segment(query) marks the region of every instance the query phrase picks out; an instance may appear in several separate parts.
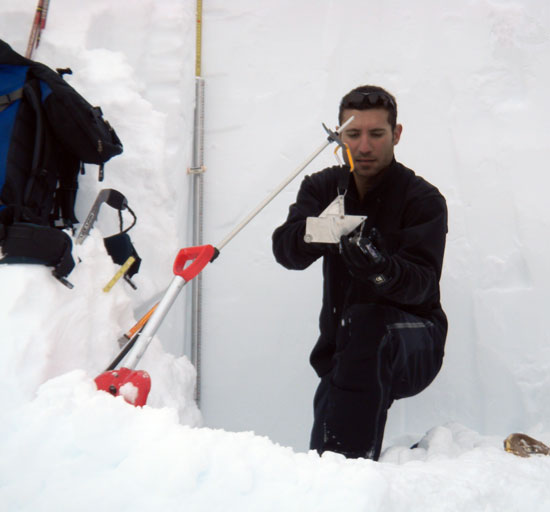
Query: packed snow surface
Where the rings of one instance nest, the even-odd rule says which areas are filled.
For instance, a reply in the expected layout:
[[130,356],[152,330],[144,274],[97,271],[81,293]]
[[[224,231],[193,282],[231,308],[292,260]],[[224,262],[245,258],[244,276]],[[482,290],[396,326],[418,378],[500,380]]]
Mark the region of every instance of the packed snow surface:
[[[158,298],[171,279],[171,266],[178,249],[189,245],[191,218],[190,166],[195,84],[195,2],[178,0],[131,0],[80,2],[51,0],[47,24],[35,58],[53,67],[72,67],[74,74],[66,79],[102,110],[124,142],[124,153],[106,164],[106,181],[98,184],[94,165],[81,177],[76,216],[82,221],[101,187],[123,191],[139,220],[130,235],[143,261],[134,290],[122,280],[108,293],[101,291],[118,270],[105,251],[102,238],[118,231],[117,213],[104,205],[92,235],[73,251],[78,264],[70,276],[72,291],[55,280],[47,267],[0,264],[0,508],[4,511],[180,510],[199,511],[547,511],[550,506],[550,457],[519,458],[503,451],[503,440],[512,430],[524,431],[550,444],[550,359],[546,319],[550,285],[547,256],[550,222],[544,166],[548,160],[550,9],[546,1],[521,2],[486,0],[458,3],[391,1],[204,1],[202,72],[206,83],[205,152],[205,242],[216,244],[323,141],[322,121],[334,126],[339,97],[359,83],[378,83],[396,94],[405,130],[396,157],[439,187],[449,201],[449,236],[441,290],[450,325],[445,364],[440,376],[424,394],[392,406],[381,462],[350,461],[329,452],[321,457],[306,450],[315,378],[306,360],[316,337],[321,285],[319,265],[297,274],[278,267],[270,254],[270,236],[296,195],[299,180],[289,186],[204,270],[204,337],[200,409],[194,400],[196,371],[188,359],[188,291],[179,300],[138,366],[151,374],[152,388],[146,407],[138,408],[95,388],[94,380],[118,352],[118,340]],[[36,0],[0,1],[0,37],[24,54]],[[306,172],[334,163],[330,149]]]

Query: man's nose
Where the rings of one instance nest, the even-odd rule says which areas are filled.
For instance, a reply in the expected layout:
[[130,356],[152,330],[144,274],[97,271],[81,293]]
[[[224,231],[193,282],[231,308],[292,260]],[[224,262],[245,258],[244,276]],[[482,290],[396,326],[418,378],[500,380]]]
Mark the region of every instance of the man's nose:
[[369,153],[372,149],[371,141],[367,135],[363,135],[360,139],[358,147],[358,151],[361,153]]

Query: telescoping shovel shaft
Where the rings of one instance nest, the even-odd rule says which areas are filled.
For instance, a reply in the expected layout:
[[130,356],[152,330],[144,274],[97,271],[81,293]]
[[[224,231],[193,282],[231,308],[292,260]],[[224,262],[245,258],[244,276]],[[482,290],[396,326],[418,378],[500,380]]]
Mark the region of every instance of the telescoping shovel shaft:
[[[137,372],[133,371],[143,356],[163,320],[183,287],[203,270],[205,266],[219,255],[220,251],[294,179],[332,142],[336,140],[337,132],[329,132],[329,137],[268,196],[241,221],[217,246],[207,245],[181,249],[176,257],[173,268],[174,277],[159,303],[154,306],[154,311],[140,333],[136,333],[130,341],[132,347],[122,370],[110,369],[95,379],[98,389],[108,391],[116,396],[125,385],[130,384],[129,388],[138,388],[137,393],[131,393],[124,395],[126,400],[135,405],[145,405],[150,386],[147,373],[143,371]],[[340,132],[354,119],[352,115],[338,130]],[[146,381],[145,390],[138,389],[143,386],[143,381]],[[150,315],[150,310],[145,316]]]

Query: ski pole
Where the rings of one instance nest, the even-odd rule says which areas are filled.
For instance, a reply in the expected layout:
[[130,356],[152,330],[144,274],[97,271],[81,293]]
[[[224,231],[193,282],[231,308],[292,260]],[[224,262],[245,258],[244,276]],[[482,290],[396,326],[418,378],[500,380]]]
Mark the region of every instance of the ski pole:
[[[160,302],[154,306],[154,310],[142,331],[135,335],[136,340],[130,340],[133,346],[124,367],[125,382],[131,381],[131,372],[128,378],[128,370],[133,370],[142,358],[158,328],[174,302],[181,289],[190,281],[199,274],[208,263],[214,261],[219,255],[220,251],[294,179],[331,143],[336,140],[338,135],[347,125],[353,121],[353,115],[335,132],[328,131],[329,135],[327,139],[271,193],[255,208],[215,247],[211,245],[206,245],[181,249],[176,258],[173,269],[174,277]],[[118,388],[102,375],[95,380],[98,388],[118,394]],[[127,346],[122,350],[127,352]],[[110,371],[116,373],[116,369]],[[144,378],[141,373],[140,379]],[[145,316],[150,315],[149,311]]]
[[38,3],[32,25],[25,57],[31,59],[35,48],[39,46],[41,34],[45,27],[49,4],[49,0],[39,0]]

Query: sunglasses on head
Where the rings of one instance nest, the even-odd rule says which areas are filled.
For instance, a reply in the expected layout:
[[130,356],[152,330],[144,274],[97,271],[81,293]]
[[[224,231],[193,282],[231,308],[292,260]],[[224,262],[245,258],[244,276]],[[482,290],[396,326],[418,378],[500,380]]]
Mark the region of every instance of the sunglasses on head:
[[342,108],[355,108],[359,109],[367,107],[370,105],[375,106],[381,104],[386,107],[389,107],[395,111],[396,111],[396,106],[394,101],[388,94],[380,92],[357,92],[357,91],[349,94],[342,102]]

